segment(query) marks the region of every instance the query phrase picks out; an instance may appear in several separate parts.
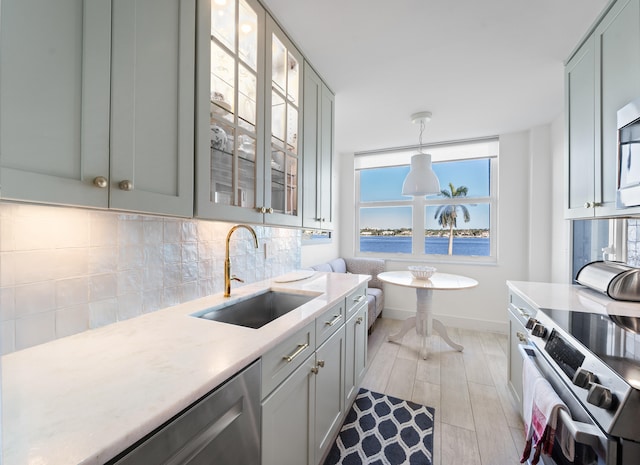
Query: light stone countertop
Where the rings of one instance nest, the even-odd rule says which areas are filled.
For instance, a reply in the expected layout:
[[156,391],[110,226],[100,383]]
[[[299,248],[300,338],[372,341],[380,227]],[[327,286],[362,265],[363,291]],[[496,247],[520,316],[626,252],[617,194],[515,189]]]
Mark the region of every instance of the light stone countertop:
[[[370,276],[319,272],[308,278],[286,284],[269,280],[233,289],[231,298],[225,299],[221,293],[192,301],[98,329],[88,331],[10,354],[2,357],[2,452],[4,465],[46,465],[101,464],[110,459],[187,407],[269,350],[288,335],[315,319],[323,310],[337,302],[358,286],[369,280]],[[315,294],[319,296],[258,330],[195,318],[190,314],[268,289]]]
[[580,285],[517,281],[507,281],[507,286],[533,307],[546,309],[598,313],[605,315],[616,315],[640,317],[640,303],[616,301],[603,294]]

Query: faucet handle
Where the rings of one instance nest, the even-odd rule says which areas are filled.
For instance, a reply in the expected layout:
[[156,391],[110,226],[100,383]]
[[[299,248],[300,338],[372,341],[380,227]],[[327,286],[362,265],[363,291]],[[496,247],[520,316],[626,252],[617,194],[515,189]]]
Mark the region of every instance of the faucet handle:
[[244,280],[240,278],[235,275],[232,275],[230,279],[230,280],[234,281],[238,281],[239,282],[244,283]]

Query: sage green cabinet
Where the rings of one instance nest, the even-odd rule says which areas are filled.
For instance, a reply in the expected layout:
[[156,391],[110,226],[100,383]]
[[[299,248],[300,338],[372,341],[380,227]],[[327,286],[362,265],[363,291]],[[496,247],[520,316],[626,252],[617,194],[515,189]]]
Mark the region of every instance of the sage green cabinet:
[[332,193],[332,173],[334,146],[334,113],[335,99],[333,94],[309,64],[305,61],[304,80],[304,139],[303,182],[304,186],[303,199],[303,227],[315,229],[333,229]]
[[567,127],[567,165],[568,181],[565,214],[566,218],[583,218],[602,217],[629,214],[629,210],[616,211],[615,207],[617,183],[616,176],[617,152],[617,111],[626,104],[640,95],[640,0],[618,0],[603,17],[592,33],[568,62],[565,70]]
[[0,122],[0,181],[2,198],[46,203],[108,208],[191,217],[193,202],[193,94],[195,35],[195,0],[113,0],[90,0],[32,1],[8,0],[1,3]]
[[358,392],[359,387],[366,372],[367,362],[367,339],[368,317],[368,308],[366,300],[355,308],[355,313],[347,321],[345,325],[345,330],[346,334],[345,339],[346,349],[345,372],[345,399],[346,405],[350,405],[354,400]]
[[10,199],[57,204],[72,204],[106,208],[108,204],[108,190],[93,187],[92,180],[99,176],[108,176],[109,166],[110,47],[111,35],[111,2],[107,0],[32,0],[2,0],[0,7],[0,197]]

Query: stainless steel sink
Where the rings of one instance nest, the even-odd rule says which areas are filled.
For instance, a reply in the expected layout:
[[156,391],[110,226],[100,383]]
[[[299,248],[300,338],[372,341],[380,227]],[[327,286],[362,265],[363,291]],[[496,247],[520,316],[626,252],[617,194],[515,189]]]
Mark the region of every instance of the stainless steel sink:
[[245,299],[240,299],[230,305],[211,308],[193,315],[200,318],[247,327],[257,329],[297,308],[315,298],[315,295],[298,294],[275,291],[267,291],[261,294],[255,295]]

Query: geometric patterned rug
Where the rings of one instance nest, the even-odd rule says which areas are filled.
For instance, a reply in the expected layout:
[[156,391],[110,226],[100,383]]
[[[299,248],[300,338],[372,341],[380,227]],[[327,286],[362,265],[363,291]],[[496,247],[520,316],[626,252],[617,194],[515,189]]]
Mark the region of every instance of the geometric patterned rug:
[[432,465],[433,443],[433,421],[435,412],[433,408],[366,390],[361,388],[346,418],[341,430],[323,465],[334,465],[338,464],[349,465],[397,465],[401,464],[420,465]]

